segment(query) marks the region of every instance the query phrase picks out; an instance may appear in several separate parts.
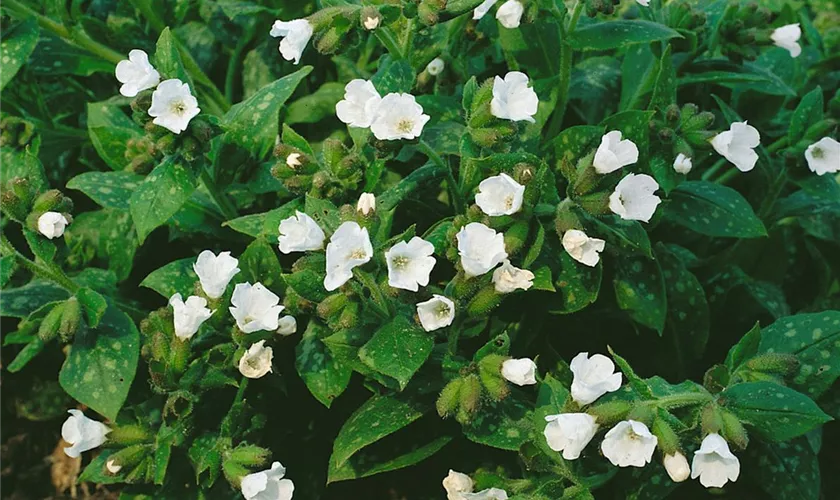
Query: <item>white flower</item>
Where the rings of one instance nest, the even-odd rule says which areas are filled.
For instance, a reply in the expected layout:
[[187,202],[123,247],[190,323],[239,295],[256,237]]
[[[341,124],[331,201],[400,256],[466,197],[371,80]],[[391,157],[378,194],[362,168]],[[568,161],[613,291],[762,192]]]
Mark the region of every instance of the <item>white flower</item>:
[[600,174],[607,174],[617,170],[625,166],[636,163],[639,157],[639,152],[637,146],[629,139],[622,140],[622,132],[614,130],[604,135],[594,157],[593,166],[596,172]]
[[341,286],[351,279],[353,268],[363,265],[371,259],[373,252],[367,229],[361,227],[355,221],[348,221],[341,224],[331,238],[326,249],[326,276],[324,280],[324,286],[327,291],[333,291]]
[[285,161],[287,166],[293,169],[297,167],[302,165],[302,162],[300,161],[301,155],[300,153],[290,153],[287,157]]
[[665,468],[670,478],[675,482],[681,482],[686,480],[689,476],[691,471],[686,458],[683,454],[678,451],[673,454],[664,456],[663,463]]
[[264,346],[266,340],[262,340],[251,345],[247,351],[242,356],[239,361],[238,366],[240,372],[243,376],[254,379],[260,378],[272,371],[272,366],[273,352],[272,348]]
[[434,294],[432,299],[417,304],[416,307],[419,320],[425,331],[433,331],[448,326],[453,322],[455,314],[455,306],[454,302],[445,296]]
[[117,464],[115,460],[111,459],[106,462],[106,469],[109,473],[114,474],[115,474],[119,473],[122,468],[122,466]]
[[352,127],[365,128],[370,127],[382,98],[376,90],[371,81],[360,79],[355,79],[346,84],[345,89],[344,98],[336,104],[336,114],[340,121],[347,124]]
[[64,234],[65,228],[69,223],[66,217],[60,213],[49,211],[44,213],[39,217],[37,225],[40,233],[49,239],[60,237]]
[[434,249],[434,244],[415,236],[408,242],[401,241],[397,243],[384,253],[388,269],[388,282],[391,287],[417,292],[420,286],[428,285],[430,274],[437,260],[433,257]]
[[260,283],[251,284],[247,282],[237,284],[232,295],[229,311],[236,320],[238,328],[245,333],[250,333],[262,330],[277,330],[279,326],[279,315],[286,308],[279,304],[280,298]]
[[546,442],[551,449],[562,453],[563,458],[567,460],[578,459],[582,451],[596,434],[598,429],[595,417],[585,413],[564,413],[566,414],[549,415],[545,417],[547,423],[544,432]]
[[637,220],[645,222],[649,222],[661,200],[657,195],[653,194],[659,187],[658,183],[650,176],[646,174],[627,174],[618,184],[609,199],[609,207],[611,211],[626,220]]
[[445,67],[445,63],[442,59],[438,57],[429,62],[427,66],[426,65],[426,70],[430,75],[435,76],[439,75],[443,71]]
[[124,96],[129,97],[134,97],[141,91],[155,87],[160,81],[160,76],[157,70],[150,64],[148,56],[143,50],[136,49],[129,51],[128,60],[121,60],[116,66],[115,75],[118,81],[123,84],[120,89],[120,93]]
[[615,366],[609,358],[600,354],[594,354],[590,359],[587,352],[581,352],[573,358],[570,364],[570,368],[574,376],[571,391],[574,401],[582,405],[586,405],[595,401],[601,396],[608,392],[614,392],[620,388],[622,380],[622,373],[614,373]]
[[760,143],[760,133],[745,121],[732,123],[729,130],[717,134],[711,141],[713,148],[730,162],[734,164],[740,171],[745,172],[752,170],[758,160],[758,156],[754,150]]
[[289,315],[283,317],[279,319],[278,324],[277,334],[284,336],[288,336],[296,333],[297,329],[297,322],[294,316]]
[[357,211],[361,212],[365,216],[372,212],[374,212],[376,208],[376,199],[374,194],[365,192],[361,194],[359,199],[357,203]]
[[365,19],[363,23],[364,27],[368,30],[373,30],[377,28],[380,22],[380,18],[377,16],[370,16]]
[[497,118],[515,121],[522,121],[535,122],[534,116],[537,112],[539,102],[536,93],[528,84],[529,80],[526,74],[517,71],[507,72],[503,80],[500,76],[495,77],[492,91],[491,114]]
[[840,142],[832,138],[825,137],[808,147],[805,152],[805,156],[810,170],[818,175],[823,175],[827,173],[834,173],[840,171]]
[[295,215],[282,220],[278,228],[279,234],[278,241],[280,251],[284,254],[288,254],[292,252],[302,252],[322,249],[325,237],[324,233],[315,220],[305,213],[296,210]]
[[565,232],[563,236],[562,243],[566,251],[572,258],[581,263],[590,267],[596,266],[600,259],[600,253],[605,249],[605,241],[597,238],[589,238],[583,231],[572,229]]
[[636,0],[638,4],[643,6],[648,7],[649,5],[650,0]]
[[505,259],[500,267],[496,268],[493,273],[492,279],[496,292],[504,294],[513,292],[518,289],[527,290],[533,286],[534,275],[530,270],[516,268],[515,266],[511,265],[509,260]]
[[91,419],[87,417],[80,411],[76,409],[71,409],[67,411],[72,415],[63,423],[61,431],[62,439],[71,445],[70,447],[65,447],[64,451],[66,455],[72,458],[79,457],[81,453],[101,446],[106,441],[106,435],[111,431],[108,427],[102,423]]
[[505,490],[497,488],[491,488],[475,493],[465,493],[461,495],[461,500],[508,500],[508,496]]
[[371,130],[376,138],[382,140],[413,139],[420,136],[424,126],[429,121],[430,116],[423,113],[423,108],[416,100],[414,96],[406,93],[390,93],[383,98],[378,107],[371,126]]
[[286,469],[282,466],[280,462],[273,462],[270,469],[250,474],[242,478],[241,483],[241,492],[246,500],[289,500],[293,499],[294,485],[290,479],[283,479]]
[[448,475],[443,479],[442,484],[447,493],[447,500],[461,500],[463,493],[469,493],[473,491],[474,483],[468,475],[450,469]]
[[673,167],[676,172],[684,175],[689,173],[692,168],[692,160],[688,157],[681,153],[679,153],[674,162]]
[[612,464],[621,467],[642,467],[650,462],[658,441],[657,437],[653,435],[644,423],[632,420],[627,420],[618,423],[607,432],[601,444],[601,450],[605,457],[609,459]]
[[508,257],[505,247],[503,234],[497,232],[481,223],[473,222],[463,227],[456,235],[461,264],[467,277],[479,276],[488,272]]
[[498,0],[484,0],[479,6],[474,9],[473,14],[473,19],[478,20],[484,17],[488,13],[492,6],[496,4]]
[[740,473],[740,461],[730,450],[726,441],[718,433],[711,433],[703,439],[700,449],[696,451],[692,462],[691,473],[691,479],[699,478],[702,485],[708,488],[714,487],[721,488],[729,481],[736,481]]
[[195,273],[198,275],[202,288],[207,296],[214,299],[220,298],[224,293],[226,288],[233,276],[240,272],[238,265],[238,259],[231,257],[230,252],[221,252],[217,257],[211,250],[205,250],[200,253],[193,267]]
[[774,30],[770,37],[776,46],[783,48],[789,51],[791,57],[796,58],[801,54],[802,49],[798,42],[801,36],[801,29],[798,23],[795,24],[785,25]]
[[525,187],[517,182],[512,177],[502,172],[500,175],[487,178],[482,181],[479,185],[479,191],[475,197],[476,203],[485,214],[492,216],[511,215],[521,210]]
[[184,302],[180,293],[176,293],[169,299],[169,304],[173,307],[174,313],[174,327],[176,336],[180,339],[185,340],[189,339],[195,335],[204,321],[206,321],[216,311],[212,311],[207,307],[207,300],[201,297],[195,296],[191,296]]
[[191,93],[189,85],[178,79],[169,79],[160,83],[152,94],[152,102],[147,114],[154,118],[153,123],[168,129],[175,134],[179,134],[186,129],[192,118],[199,114],[200,110],[197,100]]
[[270,36],[283,38],[279,45],[279,50],[283,58],[288,61],[294,61],[294,64],[298,64],[300,60],[302,53],[309,41],[313,33],[313,28],[307,19],[297,19],[286,22],[279,20],[275,21],[270,31]]
[[501,367],[501,374],[506,380],[519,386],[532,385],[537,383],[535,376],[537,366],[534,361],[528,358],[515,359],[511,358],[504,361]]
[[524,11],[523,5],[518,0],[508,0],[497,9],[496,18],[503,27],[510,29],[518,28]]

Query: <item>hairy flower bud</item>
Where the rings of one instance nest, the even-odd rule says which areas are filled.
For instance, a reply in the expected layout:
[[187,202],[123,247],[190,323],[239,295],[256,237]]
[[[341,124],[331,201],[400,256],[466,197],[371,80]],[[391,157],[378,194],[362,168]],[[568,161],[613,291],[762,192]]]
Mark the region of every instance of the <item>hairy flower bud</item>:
[[63,342],[69,342],[73,337],[79,328],[82,320],[81,317],[82,312],[80,303],[76,297],[72,297],[65,301],[58,333]]
[[47,314],[41,322],[38,332],[38,336],[43,342],[47,342],[53,339],[58,334],[66,304],[66,302],[54,306]]
[[460,393],[463,382],[462,378],[456,378],[449,382],[442,390],[437,400],[436,405],[438,413],[442,418],[446,418],[452,415],[457,410],[460,403]]
[[746,449],[749,439],[746,430],[736,415],[723,409],[720,413],[722,425],[721,431],[724,438],[730,443],[741,449]]

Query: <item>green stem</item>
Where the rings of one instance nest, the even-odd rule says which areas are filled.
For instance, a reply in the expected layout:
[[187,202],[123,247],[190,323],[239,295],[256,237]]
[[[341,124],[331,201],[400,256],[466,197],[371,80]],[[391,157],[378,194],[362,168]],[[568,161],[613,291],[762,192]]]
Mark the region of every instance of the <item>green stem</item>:
[[237,209],[229,199],[218,187],[207,169],[202,169],[200,176],[202,182],[203,182],[209,193],[221,210],[226,220],[231,220],[237,218],[239,215]]
[[4,236],[0,236],[0,252],[5,255],[9,255],[14,256],[17,261],[35,275],[53,282],[65,289],[72,294],[76,293],[81,287],[64,274],[60,268],[47,266],[38,262],[31,260],[19,252]]
[[714,181],[715,183],[725,185],[730,181],[741,173],[737,168],[732,168],[723,174]]
[[580,18],[583,10],[584,4],[581,0],[577,0],[577,1],[573,9],[572,16],[570,19],[567,29],[567,33],[569,34],[573,33]]
[[768,153],[772,153],[777,151],[787,146],[788,144],[788,140],[787,136],[786,136],[779,139],[772,144],[767,148]]
[[390,188],[377,197],[377,210],[388,211],[392,209],[414,191],[427,184],[436,181],[445,176],[448,166],[431,163],[423,166],[417,169],[400,181],[397,185]]
[[394,34],[388,26],[382,26],[374,31],[375,34],[380,41],[394,58],[401,59],[405,57]]
[[448,186],[453,208],[456,214],[464,213],[465,207],[463,196],[460,192],[459,186],[455,180],[451,167],[445,162],[441,156],[437,154],[430,145],[421,139],[418,144],[418,148],[422,152],[434,163],[445,169],[447,185]]
[[714,165],[708,169],[702,174],[701,179],[702,180],[706,181],[712,178],[723,166],[727,160],[724,158],[720,158]]
[[369,289],[371,293],[372,303],[385,319],[393,317],[395,313],[392,302],[384,295],[378,284],[371,274],[359,268],[355,268],[354,273],[357,278],[363,285]]
[[228,62],[225,81],[225,98],[227,102],[233,102],[234,87],[236,82],[237,77],[241,76],[241,72],[237,70],[239,69],[243,53],[250,43],[254,33],[253,28],[249,28],[238,41],[236,46]]
[[547,131],[547,138],[553,138],[560,132],[568,103],[568,98],[571,75],[573,55],[573,51],[571,46],[568,42],[568,36],[572,34],[576,28],[584,7],[583,2],[578,0],[575,5],[572,14],[565,32],[565,39],[561,42],[560,57],[560,61],[561,65],[559,77],[558,94],[558,100],[551,118]]

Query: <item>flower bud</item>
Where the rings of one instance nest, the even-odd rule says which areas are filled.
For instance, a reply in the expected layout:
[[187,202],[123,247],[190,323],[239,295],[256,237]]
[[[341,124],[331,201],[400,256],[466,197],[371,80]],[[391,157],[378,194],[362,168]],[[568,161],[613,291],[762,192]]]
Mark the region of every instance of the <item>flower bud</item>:
[[19,195],[18,192],[23,190],[17,190],[13,187],[21,181],[26,185],[27,181],[21,178],[14,178],[8,182],[0,195],[0,209],[10,218],[18,221],[22,221],[26,219],[29,211],[29,206],[31,199],[28,200]]
[[330,27],[327,31],[320,36],[314,45],[317,51],[322,54],[333,54],[341,44],[342,40],[342,35],[336,27]]
[[764,353],[749,360],[744,364],[748,369],[766,373],[777,374],[786,377],[792,375],[799,368],[800,364],[799,360],[795,355],[783,353]]
[[381,21],[381,16],[376,8],[371,6],[367,6],[362,8],[360,12],[360,21],[362,25],[365,29],[370,30],[374,30],[380,25]]
[[607,192],[600,192],[583,196],[576,199],[576,202],[587,212],[593,215],[602,215],[612,213],[609,206],[611,193]]
[[720,407],[715,403],[708,403],[703,409],[701,413],[701,428],[704,434],[719,433],[723,427],[723,419]]
[[484,317],[501,304],[503,295],[496,292],[494,286],[490,285],[479,290],[468,304],[466,310],[468,316],[477,318]]
[[421,0],[417,9],[417,16],[424,25],[430,26],[438,23],[441,10],[446,6],[446,0]]
[[745,449],[747,446],[749,441],[746,429],[744,427],[736,415],[726,410],[721,410],[720,413],[722,425],[721,431],[723,436],[729,443],[733,444],[740,449]]
[[505,249],[509,256],[516,255],[523,247],[527,239],[529,233],[530,225],[529,221],[521,220],[513,224],[504,234]]
[[120,425],[111,429],[111,431],[108,435],[108,442],[115,445],[128,446],[150,442],[154,439],[151,431],[145,427],[138,425]]
[[38,332],[38,337],[45,343],[55,338],[59,330],[66,303],[66,302],[55,306],[49,311],[40,324]]
[[667,420],[660,415],[657,415],[653,422],[651,430],[652,433],[657,436],[658,442],[658,446],[664,454],[669,455],[679,452],[680,445],[679,438]]
[[241,444],[227,454],[227,460],[235,462],[246,467],[252,467],[261,466],[266,463],[271,452],[267,449],[255,445]]
[[69,342],[73,337],[79,328],[81,321],[81,305],[76,297],[72,297],[65,301],[58,333],[63,342]]
[[40,195],[34,202],[32,211],[41,213],[50,211],[61,212],[71,212],[73,207],[72,200],[64,195],[62,192],[56,189],[52,189]]
[[680,113],[680,108],[675,104],[671,104],[666,108],[665,113],[665,117],[669,124],[675,124],[679,122],[681,114]]
[[493,400],[498,401],[502,400],[510,394],[510,390],[501,373],[502,363],[509,357],[496,354],[489,354],[481,359],[478,363],[479,369],[479,375],[481,382],[488,394]]
[[680,451],[676,451],[672,454],[666,454],[663,460],[663,464],[670,478],[677,483],[684,481],[689,477],[691,471],[686,457]]
[[[111,474],[116,474],[124,470],[132,469],[140,463],[150,450],[148,446],[143,444],[136,444],[126,447],[110,455],[106,464],[106,470]],[[108,441],[113,442],[112,436],[108,434]]]
[[459,393],[459,410],[456,419],[463,424],[469,422],[475,412],[479,408],[481,393],[481,383],[478,375],[472,374],[462,379],[462,384]]
[[436,407],[439,415],[443,418],[446,418],[453,414],[458,408],[460,400],[460,393],[463,379],[457,378],[449,382],[442,390],[436,403]]
[[631,403],[627,401],[615,400],[591,406],[585,412],[595,417],[599,425],[609,426],[614,424],[621,420],[625,420],[632,407]]
[[344,309],[349,299],[344,293],[337,293],[327,297],[320,303],[318,305],[316,309],[317,313],[322,319],[326,319],[330,318]]
[[365,216],[371,215],[375,212],[376,208],[376,200],[375,196],[371,193],[365,193],[367,192],[361,194],[357,203],[356,210]]

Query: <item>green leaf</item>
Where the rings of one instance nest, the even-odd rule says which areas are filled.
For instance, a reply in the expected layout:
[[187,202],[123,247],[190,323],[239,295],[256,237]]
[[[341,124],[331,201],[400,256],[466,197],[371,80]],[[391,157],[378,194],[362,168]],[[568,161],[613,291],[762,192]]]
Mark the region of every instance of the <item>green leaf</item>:
[[9,317],[24,318],[44,305],[52,302],[64,300],[68,297],[67,291],[51,282],[39,280],[33,280],[25,285],[15,288],[4,288],[2,292],[3,297],[0,303],[0,316]]
[[745,469],[754,484],[758,484],[774,500],[819,500],[821,477],[818,457],[805,436],[787,442],[769,443],[757,440],[751,442],[746,451]]
[[618,130],[622,132],[622,138],[631,140],[637,145],[639,153],[639,163],[643,164],[647,162],[650,131],[650,122],[654,115],[655,111],[628,110],[616,114],[606,118],[600,124],[607,131]]
[[277,242],[279,225],[282,220],[294,215],[296,210],[302,209],[302,199],[296,198],[281,206],[267,212],[243,216],[223,223],[222,225],[229,227],[238,232],[257,238],[261,237],[273,244]]
[[495,448],[512,451],[518,451],[521,445],[527,441],[534,430],[529,407],[524,402],[518,401],[512,396],[498,403],[491,403],[482,408],[472,420],[470,424],[464,426],[463,430],[466,437],[474,442]]
[[411,321],[404,316],[398,316],[391,322],[379,328],[370,340],[359,350],[359,358],[369,367],[398,381],[401,390],[404,389],[414,374],[425,362],[431,353],[434,343],[434,338],[419,328]]
[[790,123],[787,136],[789,144],[794,145],[802,138],[809,127],[823,120],[824,115],[823,90],[818,86],[803,97],[791,117]]
[[241,276],[237,276],[237,281],[254,283],[259,282],[271,290],[279,292],[285,283],[282,277],[282,270],[276,254],[274,248],[265,241],[258,239],[249,245],[239,258],[239,266],[241,270]]
[[620,20],[616,21],[599,22],[577,29],[568,39],[573,48],[580,50],[605,50],[614,49],[640,43],[647,43],[682,37],[678,32],[661,24],[649,21],[637,20]]
[[662,54],[659,65],[658,72],[653,88],[653,92],[648,109],[655,109],[659,108],[663,109],[668,106],[677,102],[677,87],[676,74],[672,59],[670,44]]
[[645,107],[643,97],[649,94],[652,90],[659,73],[659,61],[655,58],[649,45],[633,45],[628,48],[622,63],[621,92],[619,110],[639,109]]
[[378,92],[383,96],[392,92],[403,93],[410,92],[414,85],[415,77],[415,73],[410,64],[404,59],[395,59],[386,53],[379,61],[377,72],[371,77],[371,81]]
[[287,126],[300,123],[316,123],[328,118],[333,118],[335,115],[335,105],[343,98],[345,85],[337,82],[326,82],[313,93],[307,95],[291,103],[288,107],[284,123],[284,134]]
[[327,329],[311,319],[307,328],[296,348],[296,357],[295,366],[298,373],[314,397],[325,406],[329,408],[335,398],[341,395],[348,386],[352,372],[351,368],[336,360],[322,341],[322,337],[329,333]]
[[617,303],[621,309],[627,311],[633,320],[645,326],[652,328],[662,335],[665,323],[668,305],[663,274],[657,261],[637,257],[620,259],[617,263],[614,286]]
[[731,188],[722,185],[704,181],[688,181],[682,183],[670,193],[671,203],[665,207],[666,217],[673,222],[703,235],[721,237],[755,238],[767,235],[766,229],[749,204],[740,193]]
[[561,61],[561,31],[560,22],[552,15],[538,16],[533,22],[523,23],[516,29],[498,29],[498,36],[499,44],[509,57],[513,58],[522,68],[528,68],[528,75],[532,80],[555,77],[560,73]]
[[9,281],[13,275],[17,268],[17,263],[15,255],[8,255],[0,257],[0,287],[5,288]]
[[0,88],[1,91],[13,78],[22,66],[27,62],[37,43],[39,35],[39,28],[35,18],[31,17],[10,29],[4,30],[2,41],[0,45]]
[[628,383],[638,395],[644,398],[653,398],[653,392],[651,387],[645,380],[638,376],[627,361],[623,357],[619,355],[608,345],[607,347],[610,354],[618,367],[627,379]]
[[582,125],[570,127],[565,129],[552,140],[552,144],[555,154],[558,159],[564,158],[574,164],[580,157],[584,156],[597,147],[604,133],[604,128],[600,126]]
[[57,267],[53,263],[57,250],[55,244],[49,239],[37,232],[24,228],[23,233],[29,247],[37,261],[43,262],[53,267]]
[[193,269],[196,258],[190,257],[171,262],[149,274],[139,285],[156,291],[168,300],[175,293],[180,293],[185,297],[194,294],[194,285],[199,280]]
[[0,186],[4,186],[11,179],[16,177],[25,178],[29,181],[33,191],[39,193],[45,190],[48,186],[45,171],[43,166],[38,158],[37,154],[33,154],[31,145],[24,150],[17,150],[7,146],[0,147],[0,161],[3,167],[0,171]]
[[45,343],[40,338],[36,336],[22,349],[7,367],[7,370],[11,373],[15,373],[21,370],[43,350]]
[[631,255],[643,256],[651,258],[652,254],[651,244],[647,233],[642,225],[639,221],[622,219],[618,216],[612,215],[589,219],[593,224],[593,234],[606,241],[608,246],[616,247]]
[[67,187],[82,192],[102,207],[124,210],[129,210],[129,201],[133,192],[145,181],[142,176],[129,172],[119,171],[117,172],[86,172],[78,175],[67,182]]
[[35,74],[53,78],[60,75],[71,75],[88,76],[98,73],[109,73],[113,77],[115,64],[67,42],[67,41],[46,31],[40,35],[37,45],[31,56],[27,65],[27,69]]
[[673,336],[680,358],[686,357],[690,359],[699,358],[704,352],[709,335],[710,321],[710,314],[703,287],[695,275],[684,266],[677,256],[670,252],[664,244],[658,243],[656,249],[656,257],[661,269],[664,280],[667,299],[667,317],[665,327],[669,335]]
[[329,234],[335,231],[341,223],[339,216],[338,210],[332,202],[328,200],[316,198],[307,194],[305,198],[304,212],[315,220],[322,229]]
[[426,443],[420,445],[412,445],[406,453],[400,446],[395,452],[389,449],[389,453],[375,453],[365,449],[352,457],[342,465],[338,466],[331,460],[329,466],[327,484],[341,481],[366,477],[411,466],[435,454],[452,440],[452,436],[441,436],[427,442],[424,435],[417,435],[414,440]]
[[730,348],[724,363],[731,373],[743,363],[754,356],[758,353],[759,344],[761,340],[761,330],[759,322],[756,323],[739,341],[739,342]]
[[189,74],[185,68],[178,49],[178,43],[168,26],[162,30],[157,42],[154,58],[154,65],[161,75],[161,80],[174,79],[178,79],[185,83],[189,84],[190,92],[195,95],[197,90]]
[[196,188],[196,178],[187,166],[177,163],[170,157],[155,168],[132,194],[129,200],[130,210],[137,232],[139,240],[141,244],[154,229],[167,222],[183,205],[190,197]]
[[557,303],[549,303],[551,313],[567,314],[578,311],[595,302],[598,296],[601,284],[603,271],[601,264],[594,267],[586,266],[576,261],[564,250],[555,247],[553,251],[559,255],[559,271],[553,285],[559,293],[555,295]]
[[[130,163],[126,157],[127,144],[129,140],[141,138],[145,134],[140,127],[116,105],[106,102],[87,103],[87,127],[91,142],[102,160],[115,171],[121,171]],[[136,175],[128,172],[119,172],[129,175]]]
[[82,213],[75,217],[73,223],[67,229],[64,235],[69,248],[73,248],[78,245],[92,245],[96,250],[97,257],[107,260],[109,269],[113,271],[119,280],[123,280],[127,278],[133,266],[134,256],[139,245],[129,210],[106,209],[97,211]]

